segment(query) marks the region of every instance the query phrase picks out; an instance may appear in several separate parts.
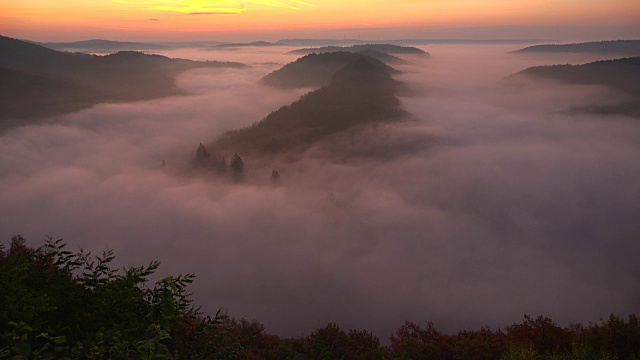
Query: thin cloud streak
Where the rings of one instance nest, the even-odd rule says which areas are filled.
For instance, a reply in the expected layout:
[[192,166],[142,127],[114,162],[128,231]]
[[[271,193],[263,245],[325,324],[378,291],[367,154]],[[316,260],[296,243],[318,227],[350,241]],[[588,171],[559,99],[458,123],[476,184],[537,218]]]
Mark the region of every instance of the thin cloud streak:
[[187,13],[187,15],[209,15],[218,16],[223,15],[221,16],[228,15],[236,15],[240,13],[238,12],[195,12],[193,13]]
[[287,1],[265,0],[227,1],[206,1],[182,0],[160,1],[151,1],[139,2],[123,0],[111,0],[115,2],[130,5],[143,5],[144,9],[154,11],[176,12],[189,15],[194,15],[209,14],[213,15],[236,14],[241,14],[247,11],[260,7],[283,8],[293,10],[302,10],[298,5],[306,7],[315,7],[317,6],[307,2],[296,0]]

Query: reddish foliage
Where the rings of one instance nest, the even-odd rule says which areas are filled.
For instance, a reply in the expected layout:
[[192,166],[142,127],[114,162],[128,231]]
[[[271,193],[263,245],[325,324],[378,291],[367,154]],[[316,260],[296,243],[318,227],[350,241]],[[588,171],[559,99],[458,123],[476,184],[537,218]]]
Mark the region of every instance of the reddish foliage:
[[511,344],[520,346],[531,345],[541,354],[551,354],[570,350],[575,336],[572,331],[558,326],[549,318],[540,316],[534,319],[530,315],[525,315],[522,323],[513,325],[506,328],[508,341]]

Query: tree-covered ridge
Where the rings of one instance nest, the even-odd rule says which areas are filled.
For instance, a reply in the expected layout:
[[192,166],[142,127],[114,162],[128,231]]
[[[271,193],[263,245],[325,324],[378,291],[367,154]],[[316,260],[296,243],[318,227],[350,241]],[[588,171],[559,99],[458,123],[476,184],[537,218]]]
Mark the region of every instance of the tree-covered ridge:
[[93,39],[89,40],[72,42],[57,42],[37,43],[51,49],[62,51],[93,51],[106,52],[127,51],[125,50],[134,51],[165,50],[170,48],[168,46],[158,43],[146,43],[122,41],[115,41],[100,39]]
[[605,105],[595,104],[589,108],[577,109],[600,114],[622,114],[636,117],[640,117],[640,56],[620,59],[600,61],[579,65],[559,65],[530,67],[515,75],[524,75],[536,78],[551,79],[573,84],[596,85],[604,85],[621,91],[630,96],[632,100],[626,100],[614,105]]
[[606,85],[636,95],[640,95],[640,56],[620,59],[599,61],[580,65],[562,65],[540,66],[532,67],[524,70],[518,73],[537,77],[554,79],[569,83],[580,84],[589,84]]
[[304,48],[291,51],[290,53],[295,54],[325,53],[330,52],[349,52],[356,53],[362,51],[367,51],[371,50],[384,53],[391,54],[421,55],[429,55],[428,53],[415,47],[404,46],[389,44],[359,44],[361,45],[345,46],[329,46],[313,48]]
[[515,53],[587,53],[610,54],[633,56],[640,55],[640,40],[615,40],[613,41],[587,42],[585,43],[559,44],[548,44],[531,46],[512,52]]
[[386,66],[381,66],[377,60],[360,56],[333,74],[329,84],[319,89],[304,95],[297,101],[287,106],[283,106],[252,126],[229,132],[209,147],[215,153],[249,153],[270,154],[286,151],[303,151],[322,138],[356,126],[396,120],[406,115],[405,111],[400,108],[400,103],[395,94],[400,84],[393,79]]
[[[301,153],[325,137],[356,127],[403,119],[407,114],[401,107],[396,94],[401,85],[391,76],[398,71],[374,59],[363,55],[347,53],[329,53],[319,55],[313,54],[305,57],[310,63],[311,68],[320,66],[325,72],[327,62],[317,62],[316,59],[329,59],[333,67],[335,58],[341,62],[345,59],[353,60],[332,74],[329,84],[304,95],[298,100],[271,113],[263,119],[248,127],[230,131],[208,146],[199,143],[195,156],[191,161],[191,169],[197,173],[214,174],[220,176],[230,176],[235,182],[243,179],[244,163],[238,154],[252,158],[273,155],[280,153]],[[272,169],[271,181],[277,185],[280,181],[280,175],[276,169]]]
[[181,72],[197,67],[246,67],[239,63],[208,61],[204,62],[181,59],[171,59],[165,56],[144,54],[139,52],[128,51],[102,56],[79,53],[70,53],[57,51],[35,44],[6,37],[0,36],[0,117],[0,130],[34,121],[33,118],[57,114],[84,108],[100,102],[117,101],[135,101],[185,93],[175,85],[175,76]]
[[363,58],[375,66],[391,74],[399,72],[381,61],[363,54],[352,53],[348,52],[332,52],[319,54],[313,53],[300,58],[265,76],[260,81],[262,84],[280,88],[320,87],[329,84],[337,71],[343,68],[350,63]]
[[254,42],[242,43],[224,43],[215,45],[214,48],[225,48],[246,47],[262,47],[277,46],[277,44],[265,41],[252,41]]
[[0,241],[0,359],[238,359],[242,360],[265,359],[281,360],[332,359],[430,359],[453,360],[463,359],[612,360],[640,360],[640,321],[634,313],[625,318],[613,315],[590,325],[571,324],[563,328],[546,317],[524,316],[523,322],[496,329],[465,330],[450,334],[441,332],[431,322],[423,325],[407,321],[390,336],[388,345],[382,345],[380,339],[367,330],[345,330],[330,322],[306,335],[288,338],[266,333],[264,325],[256,321],[238,320],[217,314],[213,320],[192,307],[187,288],[195,276],[166,277],[151,287],[146,280],[158,269],[158,263],[118,270],[113,268],[114,255],[109,250],[100,256],[68,251],[63,241],[49,239],[38,249],[29,248],[22,237],[14,236],[7,248]]
[[389,54],[385,52],[370,49],[368,50],[363,50],[355,52],[357,54],[365,55],[378,60],[386,64],[395,65],[410,64],[410,62]]

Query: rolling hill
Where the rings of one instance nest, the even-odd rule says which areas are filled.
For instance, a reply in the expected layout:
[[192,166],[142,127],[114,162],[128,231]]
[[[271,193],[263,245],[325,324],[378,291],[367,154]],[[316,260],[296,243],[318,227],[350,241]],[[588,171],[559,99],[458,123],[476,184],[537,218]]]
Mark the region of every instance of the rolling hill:
[[354,61],[362,59],[366,59],[374,67],[381,69],[390,74],[398,73],[398,71],[378,60],[368,56],[361,54],[346,52],[331,52],[318,54],[313,53],[305,56],[267,75],[261,79],[261,84],[282,88],[318,87],[329,84],[337,71]]
[[288,151],[302,152],[324,137],[359,126],[398,120],[408,114],[400,108],[400,103],[395,94],[400,84],[391,77],[392,72],[385,66],[381,66],[379,61],[363,56],[359,56],[335,72],[328,85],[304,95],[297,101],[287,106],[283,106],[252,126],[229,132],[208,147],[213,154],[227,156],[236,153],[265,155]]
[[515,75],[525,75],[537,78],[553,79],[567,83],[591,85],[605,85],[623,92],[630,96],[633,100],[624,102],[617,105],[595,105],[585,110],[604,114],[617,113],[640,117],[640,56],[620,59],[600,61],[579,65],[559,65],[531,67],[520,72]]
[[428,53],[415,47],[411,47],[388,44],[361,44],[363,45],[343,46],[329,46],[314,48],[304,48],[291,51],[290,53],[295,54],[325,53],[328,52],[349,52],[356,53],[362,51],[369,51],[371,50],[384,53],[391,54],[421,55],[429,55]]
[[244,64],[210,61],[202,62],[180,59],[172,59],[162,56],[129,51],[102,56],[79,53],[70,53],[57,51],[35,44],[6,37],[0,36],[0,130],[39,121],[39,117],[54,115],[87,107],[100,102],[118,102],[143,100],[185,93],[176,87],[174,76],[189,69],[201,67],[244,67]]
[[640,57],[632,57],[619,59],[600,61],[579,65],[562,65],[540,66],[533,67],[523,70],[519,74],[527,75],[542,78],[549,78],[558,80],[569,83],[582,84],[594,84],[610,86],[628,93],[640,96]]
[[96,52],[136,51],[165,50],[169,48],[164,45],[156,43],[148,43],[130,42],[114,41],[99,39],[92,39],[83,41],[60,43],[36,43],[54,50],[63,51]]
[[636,56],[640,55],[640,40],[617,40],[613,41],[607,41],[580,43],[568,44],[550,44],[530,46],[513,52],[511,53],[520,53],[524,54],[529,53],[587,53],[608,54],[612,54],[624,56]]

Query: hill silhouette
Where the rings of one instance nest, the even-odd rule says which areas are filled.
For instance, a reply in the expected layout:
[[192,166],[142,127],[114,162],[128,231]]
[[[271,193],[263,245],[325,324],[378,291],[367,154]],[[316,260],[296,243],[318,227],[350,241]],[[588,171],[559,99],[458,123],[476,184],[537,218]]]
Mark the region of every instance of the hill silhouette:
[[398,71],[390,67],[379,60],[367,56],[362,54],[346,52],[331,52],[318,54],[314,53],[305,56],[265,76],[261,79],[261,83],[267,85],[275,87],[284,88],[317,87],[328,84],[332,79],[336,72],[350,63],[362,59],[366,59],[369,64],[390,74],[398,73]]
[[582,84],[594,84],[610,86],[628,93],[640,96],[640,57],[633,57],[620,59],[600,61],[579,65],[562,65],[540,66],[532,67],[524,70],[518,73],[531,76],[554,79],[569,83]]
[[329,46],[313,48],[304,48],[291,51],[290,54],[306,54],[315,53],[338,52],[349,52],[356,53],[362,51],[367,51],[371,50],[389,54],[400,54],[423,55],[430,55],[426,52],[414,47],[386,44],[360,44],[362,45],[344,46]]
[[225,48],[246,47],[264,47],[277,46],[277,44],[265,41],[252,41],[254,42],[242,43],[224,43],[215,45],[214,48]]
[[99,101],[100,96],[89,88],[65,80],[50,78],[46,76],[15,70],[0,68],[0,117],[0,130],[27,123],[24,118],[44,116],[82,108]]
[[120,52],[104,56],[56,51],[36,44],[0,36],[0,65],[2,81],[0,85],[0,130],[36,121],[36,117],[48,116],[76,110],[101,102],[137,101],[185,93],[176,87],[174,77],[181,72],[198,67],[244,67],[244,64],[211,61],[203,62],[180,59],[172,59],[158,55],[150,55],[132,51]]
[[355,53],[368,56],[381,61],[387,64],[394,64],[398,65],[403,64],[409,64],[410,62],[384,52],[377,51],[377,50],[368,49],[366,50],[360,50]]
[[322,138],[357,126],[397,120],[406,115],[395,95],[399,83],[391,77],[392,72],[385,66],[380,66],[380,61],[363,56],[359,56],[335,72],[328,85],[302,96],[299,100],[272,113],[259,122],[251,126],[229,132],[209,147],[213,154],[271,154],[286,151],[302,152]]
[[64,51],[83,51],[106,52],[126,51],[165,50],[169,48],[168,46],[162,44],[154,43],[124,42],[99,39],[91,39],[82,41],[62,43],[35,43],[55,50]]
[[640,117],[640,57],[632,57],[619,59],[600,61],[579,65],[559,65],[531,67],[520,72],[516,75],[526,75],[539,78],[544,78],[557,80],[568,83],[592,85],[604,85],[624,92],[636,99],[613,106],[594,106],[586,110],[601,113],[620,113]]
[[640,55],[640,40],[617,40],[613,41],[607,41],[565,44],[550,44],[530,46],[513,52],[511,53],[587,53],[610,54],[633,56]]

